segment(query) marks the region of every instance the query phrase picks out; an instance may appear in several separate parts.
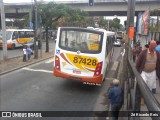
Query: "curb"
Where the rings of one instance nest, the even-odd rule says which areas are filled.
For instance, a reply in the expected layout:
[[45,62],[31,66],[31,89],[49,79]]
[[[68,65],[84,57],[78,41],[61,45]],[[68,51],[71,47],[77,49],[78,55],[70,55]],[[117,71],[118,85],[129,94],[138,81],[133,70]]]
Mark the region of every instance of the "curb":
[[107,75],[109,75],[109,77],[107,78],[105,78],[104,85],[101,87],[103,87],[101,91],[99,96],[98,97],[97,101],[94,108],[95,113],[94,113],[96,117],[95,117],[90,120],[99,120],[104,119],[106,118],[101,116],[104,116],[105,113],[103,113],[109,110],[109,104],[107,96],[107,92],[110,85],[110,82],[115,78],[117,78],[117,74],[119,67],[120,66],[118,61],[114,61],[109,72],[110,74],[111,72],[110,76],[108,73]]
[[1,72],[0,75],[3,75],[8,73],[19,69],[33,64],[44,61],[50,58],[54,57],[55,56],[51,56],[49,57],[43,58],[39,60],[29,63],[26,64],[12,69],[7,71]]

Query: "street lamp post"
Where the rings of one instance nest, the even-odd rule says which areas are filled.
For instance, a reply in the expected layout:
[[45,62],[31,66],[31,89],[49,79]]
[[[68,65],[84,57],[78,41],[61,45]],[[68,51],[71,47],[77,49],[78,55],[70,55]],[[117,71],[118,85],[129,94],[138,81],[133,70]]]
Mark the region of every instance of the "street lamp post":
[[1,8],[1,21],[2,29],[2,33],[3,47],[3,59],[4,61],[8,59],[7,50],[7,46],[6,35],[6,31],[5,18],[4,7],[3,0],[0,0]]
[[[123,71],[124,75],[123,78],[122,85],[124,85],[124,81],[125,81],[127,80],[128,82],[128,66],[129,68],[128,63],[128,59],[129,55],[128,57],[129,49],[129,43],[131,40],[129,37],[130,32],[129,31],[132,26],[133,29],[134,25],[134,21],[135,9],[135,0],[128,0],[128,4],[127,15],[127,23],[126,32],[127,32],[125,40],[125,53],[123,61]],[[137,106],[138,105],[140,106],[138,103],[136,106],[135,110],[136,108],[136,110],[139,109]]]

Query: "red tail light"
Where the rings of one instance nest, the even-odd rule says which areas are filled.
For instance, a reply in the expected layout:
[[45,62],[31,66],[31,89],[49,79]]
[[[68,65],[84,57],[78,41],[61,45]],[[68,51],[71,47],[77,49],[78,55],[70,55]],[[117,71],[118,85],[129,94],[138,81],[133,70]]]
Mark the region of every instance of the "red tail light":
[[55,56],[55,65],[56,69],[60,70],[60,60],[58,56]]
[[94,76],[97,76],[101,74],[102,66],[103,62],[99,62],[96,67],[94,74]]

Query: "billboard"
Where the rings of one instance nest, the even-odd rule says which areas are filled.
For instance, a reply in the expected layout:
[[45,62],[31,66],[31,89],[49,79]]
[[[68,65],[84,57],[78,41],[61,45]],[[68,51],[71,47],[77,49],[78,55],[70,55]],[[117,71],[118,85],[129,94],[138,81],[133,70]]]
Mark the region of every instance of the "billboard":
[[148,34],[149,18],[149,11],[145,11],[144,13],[139,13],[138,16],[138,25],[137,30],[139,34],[146,35]]

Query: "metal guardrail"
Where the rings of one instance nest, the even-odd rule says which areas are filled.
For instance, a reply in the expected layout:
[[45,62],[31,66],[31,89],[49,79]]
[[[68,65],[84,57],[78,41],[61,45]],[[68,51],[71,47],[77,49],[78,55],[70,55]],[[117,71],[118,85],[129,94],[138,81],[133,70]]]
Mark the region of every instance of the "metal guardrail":
[[[128,56],[128,78],[126,86],[127,90],[127,110],[134,113],[135,112],[142,112],[141,109],[140,100],[141,102],[141,97],[143,97],[149,113],[157,112],[159,115],[160,117],[160,104],[156,99],[148,87],[145,83],[143,79],[138,72],[135,67],[135,65],[132,60]],[[128,119],[135,120],[137,120],[141,118],[139,117],[132,117],[130,115]],[[160,120],[160,118],[158,117],[149,116],[153,119],[151,120]],[[129,56],[133,56],[130,54],[129,54]],[[131,51],[131,47],[130,49],[129,51]],[[132,52],[128,52],[130,53]]]

